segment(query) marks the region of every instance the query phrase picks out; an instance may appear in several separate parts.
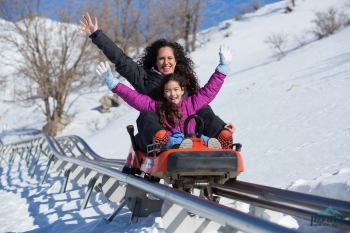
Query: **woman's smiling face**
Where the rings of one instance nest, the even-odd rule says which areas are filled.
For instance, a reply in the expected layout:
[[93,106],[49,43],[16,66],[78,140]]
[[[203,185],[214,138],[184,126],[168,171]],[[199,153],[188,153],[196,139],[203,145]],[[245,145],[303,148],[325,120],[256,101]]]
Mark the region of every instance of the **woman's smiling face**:
[[158,50],[158,54],[156,64],[157,67],[159,72],[164,75],[174,73],[175,68],[176,64],[175,55],[174,57],[173,49],[170,47],[163,47]]

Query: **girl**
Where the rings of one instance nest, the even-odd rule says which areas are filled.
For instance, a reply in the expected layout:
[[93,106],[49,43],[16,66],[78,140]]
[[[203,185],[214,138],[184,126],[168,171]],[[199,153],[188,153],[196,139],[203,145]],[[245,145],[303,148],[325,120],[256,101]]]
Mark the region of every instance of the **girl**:
[[[187,83],[185,78],[178,74],[168,74],[163,77],[159,90],[163,97],[160,101],[156,101],[146,95],[141,94],[120,83],[112,74],[108,62],[98,64],[96,72],[103,80],[109,89],[121,97],[131,106],[140,111],[150,110],[156,112],[160,120],[160,124],[166,129],[170,139],[162,142],[168,149],[182,141],[184,129],[184,119],[193,114],[203,107],[209,104],[215,97],[220,89],[229,70],[229,66],[232,58],[233,50],[228,46],[224,45],[220,45],[219,51],[220,63],[206,85],[198,90],[198,92],[191,96],[186,98],[182,98]],[[215,139],[208,140],[208,137],[203,136],[204,143],[211,147],[221,147],[220,143]],[[194,132],[195,126],[195,121],[191,120],[188,125],[188,132]],[[188,148],[192,146],[188,144],[191,140],[185,140],[181,143],[180,148]]]

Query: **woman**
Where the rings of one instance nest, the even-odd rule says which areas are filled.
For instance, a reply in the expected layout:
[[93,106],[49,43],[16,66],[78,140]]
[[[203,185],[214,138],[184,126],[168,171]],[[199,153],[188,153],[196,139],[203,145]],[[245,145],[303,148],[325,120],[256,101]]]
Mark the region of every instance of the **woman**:
[[[172,73],[180,74],[188,79],[188,83],[185,90],[184,97],[195,94],[199,88],[198,79],[194,71],[194,65],[192,60],[188,58],[186,53],[180,44],[161,39],[154,42],[144,50],[137,63],[129,57],[100,30],[98,30],[98,22],[96,17],[92,23],[91,16],[87,13],[80,22],[82,27],[78,29],[87,33],[94,43],[106,56],[115,66],[115,70],[122,76],[127,79],[137,92],[147,95],[155,100],[160,98],[157,89],[159,86],[163,76]],[[157,114],[151,111],[142,111],[137,121],[138,133],[137,145],[141,150],[146,151],[148,145],[156,141],[165,141],[170,140],[161,128]],[[225,124],[219,117],[215,115],[210,107],[206,106],[196,113],[203,118],[204,126],[203,134],[213,138],[218,138],[223,148],[230,148],[233,142],[232,132],[225,128]]]
[[[195,114],[198,110],[207,105],[213,100],[219,91],[229,70],[229,66],[231,61],[233,52],[231,48],[225,45],[221,45],[219,50],[220,62],[215,71],[205,86],[201,88],[194,94],[186,98],[183,98],[184,92],[188,80],[179,74],[168,74],[163,77],[159,88],[159,92],[162,97],[158,101],[154,100],[148,96],[131,89],[118,81],[112,74],[108,62],[104,63],[102,62],[97,66],[96,73],[100,76],[111,91],[121,97],[131,106],[140,111],[150,110],[158,114],[161,126],[170,138],[167,142],[163,143],[168,149],[177,144],[181,143],[180,148],[182,148],[183,143],[179,139],[184,139],[184,119],[191,115]],[[221,148],[220,143],[215,138],[210,139],[202,134],[202,139],[208,147],[217,148]],[[195,121],[190,121],[188,125],[188,131],[194,134],[195,125]],[[188,149],[193,146],[184,144]],[[208,139],[212,141],[212,143],[208,142]],[[193,140],[188,141],[192,143]]]

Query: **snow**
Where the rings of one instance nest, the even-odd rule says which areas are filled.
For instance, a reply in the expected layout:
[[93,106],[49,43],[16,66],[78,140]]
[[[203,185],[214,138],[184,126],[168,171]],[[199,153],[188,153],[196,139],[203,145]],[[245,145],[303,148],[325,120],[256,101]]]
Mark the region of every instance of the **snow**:
[[[346,11],[349,16],[350,8],[345,6],[347,0],[298,0],[292,13],[283,13],[289,1],[283,1],[267,5],[255,12],[247,15],[240,21],[228,20],[217,26],[203,31],[210,40],[190,55],[196,65],[196,71],[202,86],[206,83],[219,61],[218,50],[220,44],[226,43],[235,49],[231,65],[231,70],[220,92],[214,101],[210,104],[216,114],[227,122],[232,122],[237,129],[234,137],[236,142],[241,143],[245,170],[237,179],[243,181],[348,201],[350,201],[350,46],[350,26],[329,37],[319,40],[312,35],[304,32],[314,27],[315,12],[327,10],[330,6]],[[106,220],[118,205],[107,201],[103,195],[95,193],[86,210],[78,211],[86,190],[72,182],[68,184],[67,193],[60,194],[61,180],[57,181],[51,188],[49,184],[58,173],[51,171],[45,185],[39,185],[40,177],[31,177],[24,163],[16,163],[7,166],[3,161],[0,168],[1,179],[0,188],[0,232],[153,232],[164,232],[159,213],[155,213],[146,218],[140,218],[138,224],[128,225],[130,213],[126,207],[111,223]],[[98,113],[99,100],[104,94],[109,93],[106,87],[102,86],[99,91],[79,98],[71,111],[76,113],[73,120],[59,136],[68,135],[77,135],[83,138],[98,155],[108,158],[122,159],[126,157],[130,144],[126,126],[130,124],[135,125],[139,113],[125,103],[105,114]],[[9,102],[0,101],[0,137],[6,144],[38,133],[44,124],[44,117],[36,106],[22,107]],[[266,210],[262,217],[285,226],[308,232],[340,232],[331,228],[312,227],[308,221],[281,214],[275,215]],[[289,36],[285,48],[286,56],[279,58],[263,40],[274,33],[282,33]],[[251,212],[250,205],[223,198],[220,203],[245,212]],[[307,44],[300,47],[295,37],[302,38]],[[226,22],[231,23],[230,27],[222,29]],[[44,161],[41,161],[40,172],[44,170]],[[233,33],[228,37],[224,37],[228,31]]]

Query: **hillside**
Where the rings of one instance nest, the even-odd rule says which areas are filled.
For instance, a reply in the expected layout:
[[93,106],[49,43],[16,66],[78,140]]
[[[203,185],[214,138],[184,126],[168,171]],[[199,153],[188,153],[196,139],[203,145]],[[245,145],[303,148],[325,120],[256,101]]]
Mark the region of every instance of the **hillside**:
[[[190,55],[196,65],[196,70],[202,86],[206,83],[219,61],[218,49],[220,44],[228,44],[235,50],[231,65],[231,70],[220,92],[211,105],[215,113],[227,122],[231,122],[236,126],[235,141],[241,143],[245,170],[238,178],[240,180],[274,187],[283,188],[350,201],[350,89],[350,27],[343,28],[332,35],[320,40],[314,35],[306,32],[315,27],[313,21],[316,12],[324,12],[331,6],[350,14],[349,0],[298,0],[291,13],[285,14],[287,0],[267,5],[255,12],[244,16],[240,21],[229,20],[202,32],[202,39],[208,40]],[[99,99],[108,92],[107,87],[101,85],[100,89],[103,93],[87,95],[78,99],[71,113],[75,113],[74,120],[60,135],[77,135],[82,137],[96,153],[107,158],[115,158],[122,159],[126,157],[130,144],[126,126],[130,124],[136,125],[138,113],[126,104],[112,109],[110,113],[101,114],[96,110],[99,105]],[[37,107],[33,106],[24,108],[8,102],[0,102],[0,137],[6,143],[36,134],[44,124],[44,119]],[[284,48],[285,56],[277,55],[264,40],[274,34],[281,34],[287,42]],[[307,223],[298,220],[297,226],[309,232],[318,232],[315,228],[307,228]],[[295,226],[295,221],[287,221],[284,225]],[[301,46],[297,39],[304,41],[305,45]],[[247,211],[247,206],[236,207]],[[235,207],[236,203],[226,203]]]

